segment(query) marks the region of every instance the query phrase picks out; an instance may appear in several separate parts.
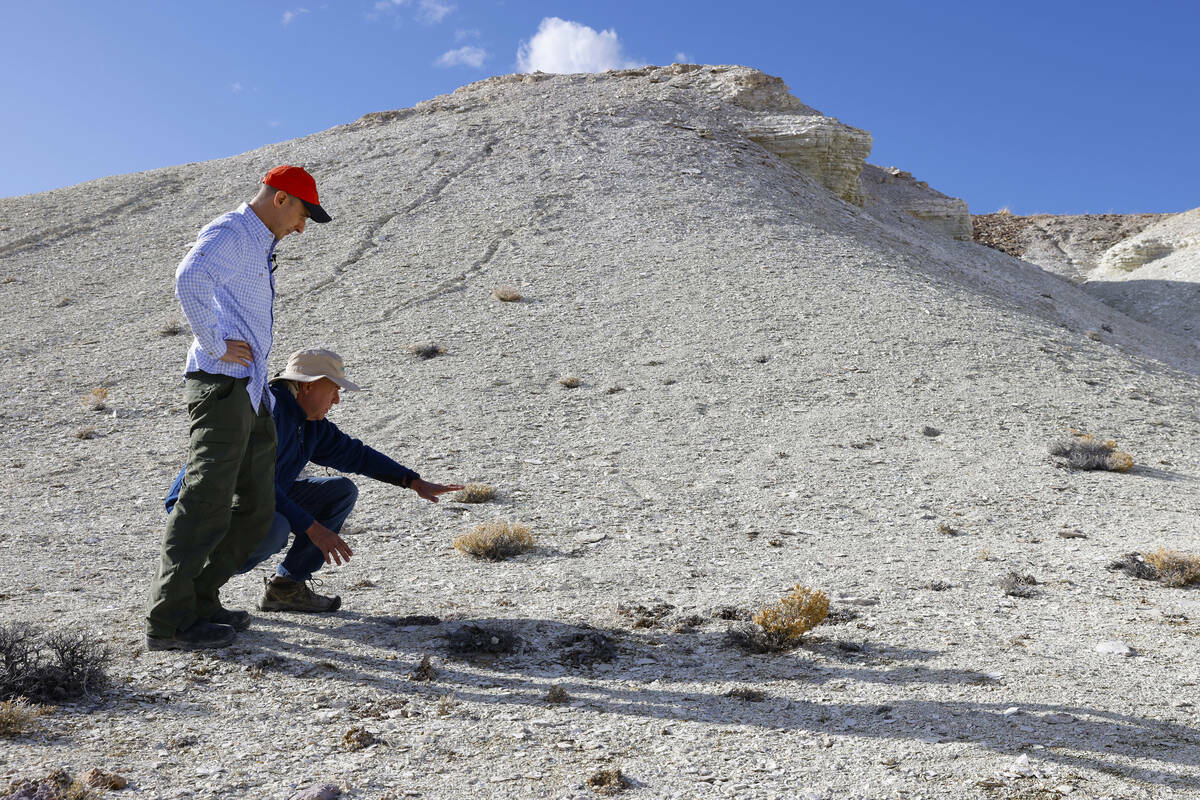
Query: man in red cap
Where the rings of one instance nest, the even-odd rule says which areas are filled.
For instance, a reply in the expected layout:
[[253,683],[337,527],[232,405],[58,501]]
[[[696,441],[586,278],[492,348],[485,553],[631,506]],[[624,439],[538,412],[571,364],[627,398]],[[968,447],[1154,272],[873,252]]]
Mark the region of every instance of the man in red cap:
[[268,171],[255,198],[206,225],[176,271],[176,294],[194,335],[185,367],[185,393],[190,421],[188,457],[179,498],[167,521],[160,566],[147,606],[147,650],[218,648],[226,646],[250,623],[248,613],[221,607],[217,593],[265,537],[274,516],[274,468],[276,433],[272,419],[273,397],[267,386],[267,367],[272,341],[275,247],[286,235],[303,232],[309,219],[322,224],[332,219],[321,206],[314,178],[300,166],[282,165]]

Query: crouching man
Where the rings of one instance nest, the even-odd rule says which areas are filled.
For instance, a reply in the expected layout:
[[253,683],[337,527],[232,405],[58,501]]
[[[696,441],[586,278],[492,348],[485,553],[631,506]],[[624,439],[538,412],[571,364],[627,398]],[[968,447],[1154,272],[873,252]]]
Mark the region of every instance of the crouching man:
[[[352,549],[338,534],[356,502],[358,491],[354,483],[346,477],[299,477],[309,462],[411,489],[424,499],[437,503],[440,494],[464,488],[460,485],[442,485],[425,481],[415,472],[344,433],[325,417],[340,400],[340,390],[357,391],[361,388],[345,378],[344,362],[338,354],[322,349],[304,349],[292,354],[285,370],[269,382],[275,400],[273,413],[278,440],[275,467],[275,515],[268,533],[238,573],[246,573],[281,550],[294,539],[275,576],[267,580],[258,607],[261,611],[332,612],[341,607],[341,597],[320,595],[311,590],[308,583],[324,563],[341,564],[351,559]],[[177,499],[183,474],[179,474],[166,500],[168,513]]]

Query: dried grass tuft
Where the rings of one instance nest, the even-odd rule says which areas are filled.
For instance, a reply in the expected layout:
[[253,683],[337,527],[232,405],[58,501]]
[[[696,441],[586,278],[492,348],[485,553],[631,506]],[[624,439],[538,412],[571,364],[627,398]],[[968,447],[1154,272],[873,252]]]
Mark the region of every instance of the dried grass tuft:
[[570,389],[578,388],[582,383],[581,379],[573,375],[566,375],[568,376],[563,376],[558,379],[558,383],[564,387]]
[[48,712],[45,708],[28,702],[22,698],[0,702],[0,738],[12,738],[29,733],[36,729],[36,719]]
[[420,663],[407,675],[408,679],[417,682],[429,682],[433,681],[437,678],[438,674],[431,661],[431,657],[427,654],[423,654]]
[[491,561],[499,561],[526,552],[534,546],[534,538],[528,526],[501,520],[493,520],[476,526],[473,530],[454,539],[453,546],[461,552]]
[[161,337],[171,337],[181,334],[184,330],[183,325],[177,320],[169,320],[158,329],[158,335]]
[[1072,437],[1059,439],[1052,443],[1049,449],[1050,455],[1065,459],[1067,467],[1082,470],[1102,470],[1124,472],[1130,470],[1134,464],[1133,457],[1128,453],[1117,450],[1117,443],[1113,440],[1100,440],[1088,434],[1082,434]]
[[1155,570],[1160,581],[1168,586],[1175,587],[1182,587],[1200,583],[1200,556],[1164,548],[1143,554],[1145,562]]
[[623,775],[620,769],[616,768],[599,770],[588,777],[587,784],[593,791],[605,795],[614,795],[624,791],[632,786],[630,780]]
[[93,411],[98,412],[104,411],[107,407],[106,402],[110,391],[104,387],[94,387],[90,393],[82,398],[85,407]]
[[492,290],[492,295],[502,302],[517,302],[522,300],[522,294],[514,287],[507,285],[499,285]]
[[72,435],[76,438],[82,440],[89,440],[94,439],[97,433],[97,428],[93,425],[85,425],[75,430]]
[[407,348],[407,352],[421,359],[426,360],[434,358],[443,354],[446,352],[446,348],[438,344],[429,342],[413,343]]
[[496,494],[496,489],[492,485],[481,483],[469,483],[461,490],[454,495],[453,499],[458,502],[478,504],[486,502],[493,499]]
[[545,702],[553,704],[564,704],[570,701],[570,696],[562,687],[557,685],[551,687],[543,699]]

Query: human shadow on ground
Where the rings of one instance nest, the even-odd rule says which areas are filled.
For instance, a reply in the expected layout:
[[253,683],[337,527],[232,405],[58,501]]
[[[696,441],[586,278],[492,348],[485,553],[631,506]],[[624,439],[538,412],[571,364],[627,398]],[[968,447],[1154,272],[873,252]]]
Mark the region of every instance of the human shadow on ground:
[[[360,696],[366,692],[406,695],[454,693],[460,700],[544,709],[546,692],[555,685],[568,693],[579,711],[673,721],[752,726],[827,735],[947,743],[973,743],[1000,753],[1034,752],[1037,759],[1075,769],[1090,769],[1156,784],[1200,790],[1200,731],[1175,723],[1069,704],[1022,703],[1014,713],[1012,701],[905,699],[871,703],[797,697],[826,686],[839,692],[849,681],[902,686],[943,685],[951,692],[988,691],[1002,686],[1003,679],[973,670],[923,666],[940,652],[848,640],[835,628],[817,633],[807,645],[788,653],[755,656],[732,650],[713,660],[713,649],[723,647],[724,632],[713,627],[682,633],[661,629],[636,631],[526,618],[480,618],[444,621],[435,625],[395,625],[395,619],[343,611],[336,620],[309,621],[284,615],[246,633],[242,657],[264,659],[268,666],[301,677],[318,676],[335,693]],[[467,625],[514,636],[511,652],[470,654],[452,652],[446,635]],[[570,657],[571,647],[596,634],[612,643],[612,660]],[[435,657],[436,676],[432,684],[418,684],[407,677],[425,653]],[[731,688],[758,684],[759,703],[726,694]],[[313,644],[317,637],[352,642],[357,653],[349,655],[337,645]],[[1117,763],[1118,758],[1153,762],[1149,765]],[[786,691],[789,681],[806,687],[800,692]]]

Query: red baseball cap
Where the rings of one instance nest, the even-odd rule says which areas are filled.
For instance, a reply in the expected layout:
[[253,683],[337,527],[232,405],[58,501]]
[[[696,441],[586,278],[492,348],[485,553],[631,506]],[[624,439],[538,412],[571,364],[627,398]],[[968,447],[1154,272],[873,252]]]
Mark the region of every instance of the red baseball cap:
[[331,217],[320,205],[315,179],[301,167],[284,164],[273,168],[262,178],[262,183],[273,188],[287,193],[301,200],[304,204],[313,222],[324,223],[331,221]]

